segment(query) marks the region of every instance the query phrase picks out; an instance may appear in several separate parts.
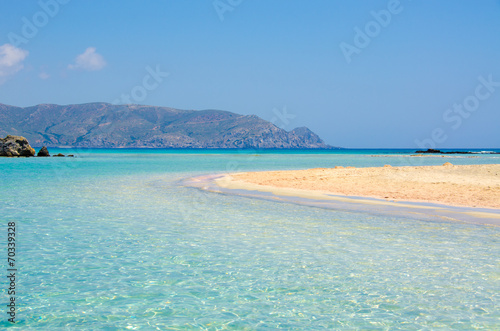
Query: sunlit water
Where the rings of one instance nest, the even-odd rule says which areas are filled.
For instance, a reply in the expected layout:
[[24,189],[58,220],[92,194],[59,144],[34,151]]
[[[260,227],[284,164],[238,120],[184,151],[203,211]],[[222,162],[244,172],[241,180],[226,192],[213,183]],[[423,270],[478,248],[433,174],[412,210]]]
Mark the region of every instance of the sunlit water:
[[[0,326],[23,330],[40,329],[165,329],[310,330],[321,329],[378,330],[463,329],[500,329],[499,295],[500,291],[500,227],[375,215],[367,213],[344,212],[206,192],[179,185],[182,179],[197,175],[230,171],[351,166],[412,165],[407,157],[373,157],[360,153],[281,154],[275,153],[196,153],[123,150],[119,151],[76,151],[78,158],[0,159],[3,236],[5,242],[8,221],[17,222],[17,324],[8,323],[5,311],[0,316]],[[500,163],[498,156],[445,159],[455,164]],[[427,165],[444,164],[441,158],[421,158],[416,162]],[[2,281],[2,303],[7,304],[7,280]],[[1,268],[6,272],[6,248]]]

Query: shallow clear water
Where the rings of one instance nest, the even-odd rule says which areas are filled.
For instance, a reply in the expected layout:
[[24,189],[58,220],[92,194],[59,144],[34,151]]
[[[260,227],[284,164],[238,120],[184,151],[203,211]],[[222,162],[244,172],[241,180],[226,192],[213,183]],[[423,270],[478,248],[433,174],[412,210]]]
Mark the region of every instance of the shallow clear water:
[[[0,191],[2,195],[2,227],[6,237],[8,221],[17,221],[18,264],[17,324],[7,323],[7,313],[0,317],[0,327],[27,330],[34,328],[51,329],[233,329],[244,330],[305,329],[415,330],[420,329],[500,329],[499,295],[500,291],[500,229],[496,227],[375,215],[330,210],[205,192],[179,185],[183,178],[209,173],[231,171],[348,166],[409,165],[409,158],[379,152],[377,157],[359,153],[299,153],[215,152],[209,153],[141,151],[128,150],[78,151],[78,158],[0,159],[0,169],[4,177]],[[446,159],[455,164],[498,163],[500,158],[492,156]],[[430,165],[445,163],[442,158],[419,158],[418,163]],[[6,280],[2,285],[2,303],[8,301]],[[4,273],[7,267],[2,257]]]

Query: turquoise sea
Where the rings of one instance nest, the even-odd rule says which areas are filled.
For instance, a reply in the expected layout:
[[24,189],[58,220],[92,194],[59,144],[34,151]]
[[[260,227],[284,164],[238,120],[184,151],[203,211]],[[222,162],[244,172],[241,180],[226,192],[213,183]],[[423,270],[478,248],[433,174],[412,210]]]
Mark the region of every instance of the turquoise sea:
[[450,159],[437,157],[410,158],[407,150],[263,151],[121,150],[86,150],[50,149],[51,153],[75,154],[76,158],[0,158],[1,183],[2,273],[7,276],[7,235],[9,222],[16,223],[16,311],[15,324],[8,322],[9,280],[2,276],[0,328],[58,330],[334,330],[500,330],[500,227],[428,219],[325,209],[208,192],[184,186],[182,180],[196,176],[240,171],[294,169],[341,166],[423,165],[500,163],[500,155],[457,155]]

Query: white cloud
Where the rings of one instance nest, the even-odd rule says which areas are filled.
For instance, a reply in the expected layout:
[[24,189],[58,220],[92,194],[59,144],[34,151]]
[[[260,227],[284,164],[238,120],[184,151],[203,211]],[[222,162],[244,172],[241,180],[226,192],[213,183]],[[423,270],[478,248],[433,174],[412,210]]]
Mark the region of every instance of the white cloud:
[[43,71],[41,73],[40,71],[39,77],[40,79],[45,80],[51,77],[50,76],[50,75]]
[[23,63],[24,59],[29,55],[28,51],[18,48],[10,44],[5,44],[0,46],[0,84],[4,83],[7,80],[9,76],[13,75],[19,71],[24,67]]
[[74,64],[68,65],[68,69],[80,69],[90,71],[94,71],[99,70],[105,67],[107,63],[104,59],[100,54],[96,53],[96,47],[88,47],[84,53],[77,56]]

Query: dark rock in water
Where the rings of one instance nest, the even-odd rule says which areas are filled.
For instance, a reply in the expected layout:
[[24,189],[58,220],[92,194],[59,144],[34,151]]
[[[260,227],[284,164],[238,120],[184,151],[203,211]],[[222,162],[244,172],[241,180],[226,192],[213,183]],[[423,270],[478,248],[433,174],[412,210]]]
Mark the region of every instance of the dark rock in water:
[[49,151],[48,150],[44,145],[39,151],[37,155],[39,157],[49,157],[50,155]]
[[75,156],[71,154],[66,157],[73,157]]
[[26,157],[35,156],[35,151],[29,144],[28,140],[21,136],[15,136],[9,135],[5,138],[0,138],[0,156],[13,157],[17,157],[22,156]]
[[442,151],[434,149],[429,149],[425,151],[423,150],[417,150],[416,153],[436,153],[438,154],[443,153]]
[[52,156],[55,157],[65,157],[65,155],[61,153],[59,153],[55,155]]
[[489,152],[484,151],[482,152],[461,151],[452,151],[446,152],[439,150],[433,149],[429,149],[425,151],[423,150],[418,150],[414,153],[423,154],[423,153],[440,154],[500,154],[500,153],[494,152],[493,151]]

